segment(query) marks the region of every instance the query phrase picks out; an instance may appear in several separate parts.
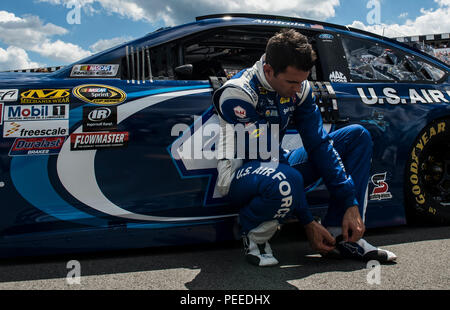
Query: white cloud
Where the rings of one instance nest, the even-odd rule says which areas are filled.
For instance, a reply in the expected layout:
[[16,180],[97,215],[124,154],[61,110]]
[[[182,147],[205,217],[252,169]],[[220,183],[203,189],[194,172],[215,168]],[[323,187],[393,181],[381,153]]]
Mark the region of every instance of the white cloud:
[[[62,27],[49,23],[45,23],[37,16],[26,15],[21,18],[12,13],[5,11],[0,11],[0,41],[9,46],[7,50],[2,50],[3,58],[4,59],[2,67],[16,67],[12,69],[20,69],[38,64],[30,61],[28,57],[27,51],[32,51],[37,53],[52,60],[60,62],[63,64],[70,63],[90,55],[92,52],[85,50],[79,46],[71,43],[64,42],[61,40],[51,40],[55,36],[59,36],[67,34],[68,30]],[[18,53],[16,62],[10,54],[15,52]],[[8,66],[5,62],[9,62]]]
[[60,35],[65,35],[68,31],[64,28],[60,27],[50,23],[46,24],[39,19],[39,17],[27,15],[22,18],[16,16],[12,13],[4,11],[0,11],[0,40],[6,44],[28,49],[41,43],[51,36]]
[[33,48],[34,52],[39,52],[42,56],[46,57],[65,63],[70,63],[83,58],[90,56],[92,53],[89,51],[84,50],[80,47],[76,45],[71,43],[67,43],[60,40],[54,41],[56,42],[47,41]]
[[411,19],[407,19],[404,24],[390,24],[370,25],[366,25],[360,21],[355,21],[350,25],[348,26],[360,29],[379,34],[383,34],[388,37],[395,37],[419,35],[446,33],[450,32],[450,0],[434,0],[440,6],[436,9],[425,9],[423,7],[420,11],[422,15],[413,20]]
[[98,41],[94,44],[90,46],[90,50],[94,53],[100,52],[123,43],[130,41],[134,38],[127,36],[126,37],[122,36],[123,37],[117,37],[110,39],[102,39]]
[[35,68],[43,66],[36,62],[32,62],[29,58],[27,52],[23,49],[16,47],[11,46],[6,49],[0,48],[0,71],[12,70],[19,69],[28,69]]
[[38,0],[41,2],[45,2],[53,4],[64,5],[77,1],[86,10],[93,12],[98,12],[93,5],[100,5],[107,13],[114,14],[137,21],[141,20],[149,22],[164,21],[166,25],[175,25],[191,21],[197,16],[211,14],[237,12],[283,15],[324,20],[335,16],[335,7],[340,6],[340,0],[315,0],[313,6],[310,0],[272,0],[268,1],[254,0],[230,0],[226,1],[208,0],[154,0],[150,1],[146,0]]

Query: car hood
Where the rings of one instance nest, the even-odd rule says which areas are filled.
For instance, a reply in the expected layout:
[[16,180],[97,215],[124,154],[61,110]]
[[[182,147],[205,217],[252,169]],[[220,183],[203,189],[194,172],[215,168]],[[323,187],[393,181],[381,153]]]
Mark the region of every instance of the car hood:
[[24,83],[28,84],[29,83],[36,83],[49,78],[50,75],[51,77],[51,73],[27,73],[7,72],[1,72],[0,75],[0,88],[4,88],[5,86],[12,85],[24,84]]

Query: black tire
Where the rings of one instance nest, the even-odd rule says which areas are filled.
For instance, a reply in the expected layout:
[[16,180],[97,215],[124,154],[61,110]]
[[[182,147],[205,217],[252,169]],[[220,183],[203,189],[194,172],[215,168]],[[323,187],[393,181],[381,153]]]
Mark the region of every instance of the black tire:
[[408,223],[423,225],[424,224],[450,225],[450,119],[443,119],[434,121],[425,127],[419,135],[414,143],[406,165],[405,176],[405,193],[406,211]]

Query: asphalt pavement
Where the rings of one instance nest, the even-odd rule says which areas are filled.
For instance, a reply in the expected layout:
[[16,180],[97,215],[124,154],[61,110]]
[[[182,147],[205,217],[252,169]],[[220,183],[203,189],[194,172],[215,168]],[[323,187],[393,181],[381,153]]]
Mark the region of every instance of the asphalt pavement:
[[261,268],[250,265],[244,259],[241,243],[237,241],[203,245],[157,248],[101,253],[0,260],[0,290],[177,290],[450,290],[450,227],[409,227],[405,226],[367,230],[365,238],[368,242],[393,252],[398,256],[397,263],[372,267],[363,262],[351,260],[324,258],[312,251],[301,228],[291,224],[284,228],[271,242],[275,254],[280,262],[278,266]]

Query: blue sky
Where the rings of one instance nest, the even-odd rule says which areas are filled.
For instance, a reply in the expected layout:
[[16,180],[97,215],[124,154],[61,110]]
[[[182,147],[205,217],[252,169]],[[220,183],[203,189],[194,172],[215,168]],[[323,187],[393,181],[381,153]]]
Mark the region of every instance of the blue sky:
[[[258,0],[229,0],[221,2],[216,0],[19,0],[2,0],[0,10],[0,70],[15,69],[22,67],[65,65],[85,56],[119,43],[140,37],[163,26],[180,24],[194,20],[196,16],[224,12],[249,12],[295,16],[326,21],[339,24],[350,25],[370,31],[379,32],[384,29],[386,36],[394,36],[450,32],[450,0],[422,0],[418,1],[404,0]],[[72,1],[77,1],[81,7],[80,14],[80,24],[68,24],[66,17],[73,10],[73,6],[67,7]],[[367,16],[377,1],[380,9],[378,24],[370,25]]]

